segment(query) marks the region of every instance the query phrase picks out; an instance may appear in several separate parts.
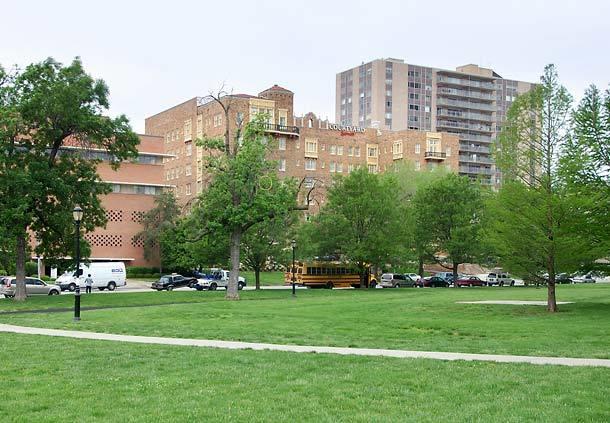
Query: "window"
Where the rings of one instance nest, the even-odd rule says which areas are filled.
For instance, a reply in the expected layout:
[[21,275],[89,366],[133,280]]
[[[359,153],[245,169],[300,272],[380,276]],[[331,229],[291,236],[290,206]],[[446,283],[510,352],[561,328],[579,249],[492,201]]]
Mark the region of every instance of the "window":
[[336,166],[336,172],[338,173],[342,173],[343,171],[343,167],[342,163],[337,163]]
[[415,143],[415,154],[420,154],[421,150],[421,146],[418,142],[416,145]]
[[316,160],[314,159],[306,159],[305,162],[305,170],[316,170]]
[[419,94],[415,93],[409,93],[409,99],[416,100],[420,99],[419,98]]
[[337,150],[337,146],[335,145],[330,145],[330,154],[332,155],[336,155]]
[[165,136],[165,142],[168,143],[169,143],[171,138],[170,137],[170,133],[167,133]]
[[416,170],[420,170],[421,168],[421,162],[419,161],[415,161],[415,168]]
[[408,72],[408,76],[414,77],[418,77],[420,76],[420,72],[419,71],[409,70]]
[[306,138],[305,145],[305,153],[310,153],[317,154],[318,150],[317,145],[318,145],[317,140],[307,140]]
[[286,138],[284,137],[280,137],[278,140],[278,149],[281,150],[286,150]]
[[184,141],[191,141],[192,139],[192,121],[193,120],[189,119],[184,122]]
[[368,157],[377,157],[378,153],[378,151],[377,147],[369,147],[368,150]]
[[349,156],[353,156],[354,151],[352,150],[354,150],[352,146],[348,146],[347,151],[347,155]]
[[396,155],[402,154],[403,150],[402,152],[403,146],[402,141],[395,141],[393,144],[393,154]]
[[329,169],[331,173],[336,171],[336,163],[332,161],[329,164]]
[[347,169],[348,173],[353,171],[354,169],[354,164],[349,163]]
[[218,114],[214,116],[213,121],[213,126],[216,127],[221,126],[223,121],[222,116],[221,114]]
[[343,146],[339,146],[341,145],[337,146],[337,155],[343,155]]
[[285,171],[286,169],[286,160],[284,159],[280,159],[279,162],[279,171]]
[[191,185],[189,182],[187,185],[186,183],[185,190],[185,194],[187,195],[191,195]]
[[117,193],[119,193],[121,190],[121,185],[119,184],[112,184],[112,192]]
[[439,150],[440,144],[440,140],[436,139],[427,139],[427,151],[432,152],[438,152]]
[[355,157],[360,157],[360,147],[354,147],[354,153]]
[[408,87],[413,88],[417,88],[417,89],[421,88],[421,84],[418,82],[409,82],[408,85]]
[[368,172],[371,173],[377,173],[377,165],[373,164],[369,164],[368,167]]
[[192,143],[188,142],[186,146],[186,156],[191,156],[192,154]]
[[191,165],[187,165],[186,167],[185,165],[185,176],[190,176],[192,172],[192,169]]

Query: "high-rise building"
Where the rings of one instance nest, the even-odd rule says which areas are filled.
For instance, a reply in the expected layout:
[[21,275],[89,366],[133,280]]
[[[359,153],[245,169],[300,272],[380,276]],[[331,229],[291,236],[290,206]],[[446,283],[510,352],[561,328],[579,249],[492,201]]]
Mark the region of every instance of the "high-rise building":
[[508,109],[517,96],[530,90],[534,84],[527,82],[505,79],[491,69],[483,68],[473,64],[458,67],[455,71],[408,64],[402,60],[389,58],[375,60],[336,74],[336,121],[341,124],[392,130],[408,129],[452,133],[458,135],[460,140],[459,163],[459,173],[482,179],[486,184],[495,185],[500,184],[500,174],[496,170],[491,157],[491,145],[502,127]]

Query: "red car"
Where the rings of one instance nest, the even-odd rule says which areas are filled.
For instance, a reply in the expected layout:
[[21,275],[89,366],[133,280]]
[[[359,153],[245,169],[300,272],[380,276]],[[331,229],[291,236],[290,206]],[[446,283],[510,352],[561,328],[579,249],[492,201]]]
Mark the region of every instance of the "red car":
[[487,284],[486,283],[476,276],[471,276],[467,277],[461,278],[455,281],[454,286],[457,287],[470,286],[468,287],[477,286],[484,286]]

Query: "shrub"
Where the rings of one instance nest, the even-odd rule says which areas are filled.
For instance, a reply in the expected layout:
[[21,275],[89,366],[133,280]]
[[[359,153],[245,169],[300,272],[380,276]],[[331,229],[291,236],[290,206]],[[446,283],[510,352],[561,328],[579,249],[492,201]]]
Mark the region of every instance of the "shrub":
[[25,263],[25,272],[26,276],[36,276],[38,273],[38,266],[36,262],[31,262],[31,261]]

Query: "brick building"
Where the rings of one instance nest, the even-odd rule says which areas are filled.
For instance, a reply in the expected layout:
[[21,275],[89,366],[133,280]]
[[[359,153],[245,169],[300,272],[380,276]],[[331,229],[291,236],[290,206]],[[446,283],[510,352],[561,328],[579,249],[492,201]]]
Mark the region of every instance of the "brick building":
[[[417,170],[424,167],[443,166],[458,172],[459,137],[451,134],[411,130],[393,131],[334,124],[318,119],[312,112],[299,118],[293,115],[294,94],[286,89],[276,85],[256,95],[234,94],[222,97],[223,104],[229,107],[229,124],[231,136],[236,133],[238,122],[245,122],[251,119],[260,111],[269,115],[265,131],[276,139],[270,158],[278,161],[278,174],[282,177],[293,177],[303,182],[303,188],[307,189],[315,182],[318,187],[316,201],[318,205],[324,203],[324,187],[328,186],[334,174],[347,174],[359,166],[366,166],[370,172],[384,172],[398,161],[411,160]],[[165,184],[176,185],[176,194],[181,205],[187,206],[209,184],[209,175],[205,174],[202,164],[205,152],[202,148],[192,144],[196,138],[222,136],[226,129],[226,116],[222,107],[215,101],[208,98],[194,98],[146,119],[145,133],[163,137],[166,151],[171,157],[165,158]]]

